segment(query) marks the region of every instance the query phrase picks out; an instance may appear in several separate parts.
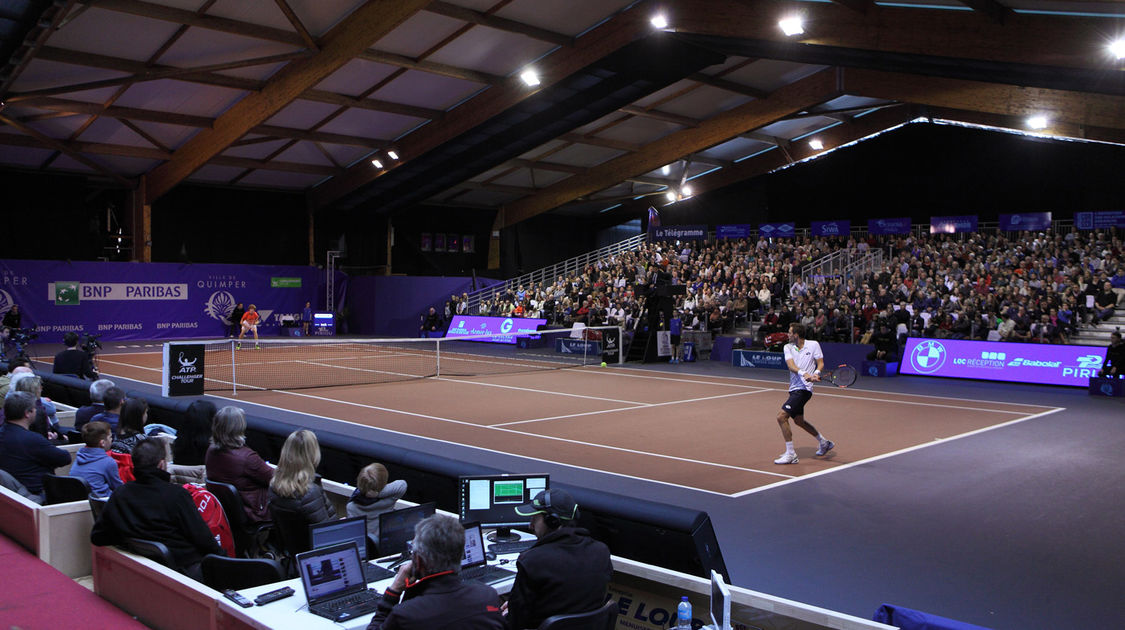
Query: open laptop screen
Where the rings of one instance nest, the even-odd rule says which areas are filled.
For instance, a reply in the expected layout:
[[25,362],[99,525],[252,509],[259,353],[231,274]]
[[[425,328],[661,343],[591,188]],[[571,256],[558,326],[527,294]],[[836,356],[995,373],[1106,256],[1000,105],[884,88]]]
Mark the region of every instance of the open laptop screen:
[[356,544],[350,542],[339,545],[298,554],[297,561],[307,598],[310,604],[315,604],[327,598],[366,590],[366,583]]
[[361,561],[367,561],[366,516],[357,517],[338,520],[331,520],[320,523],[310,524],[310,549],[318,549],[348,542],[356,542]]
[[478,565],[482,565],[486,563],[485,549],[481,527],[480,523],[464,523],[465,537],[464,555],[461,563],[462,569]]
[[380,514],[379,537],[377,545],[379,554],[383,556],[405,552],[407,541],[413,539],[416,524],[423,519],[434,514],[436,509],[436,504],[432,502]]

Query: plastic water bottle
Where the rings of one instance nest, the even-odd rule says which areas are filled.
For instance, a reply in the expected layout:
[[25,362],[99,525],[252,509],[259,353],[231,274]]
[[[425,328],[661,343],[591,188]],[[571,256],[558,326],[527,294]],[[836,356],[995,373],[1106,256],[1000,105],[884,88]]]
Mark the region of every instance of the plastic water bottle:
[[677,607],[677,621],[676,626],[677,630],[681,629],[688,630],[692,629],[692,607],[687,596],[682,596],[681,601]]

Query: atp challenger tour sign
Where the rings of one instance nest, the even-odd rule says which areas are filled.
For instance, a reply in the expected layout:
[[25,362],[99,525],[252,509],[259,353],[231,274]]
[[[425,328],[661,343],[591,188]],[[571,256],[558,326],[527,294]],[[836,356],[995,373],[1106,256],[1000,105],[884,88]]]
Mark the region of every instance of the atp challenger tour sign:
[[1087,387],[1090,378],[1096,376],[1105,359],[1106,348],[1087,346],[991,342],[939,339],[911,338],[907,340],[899,373],[906,374],[1014,382]]
[[163,349],[162,388],[162,396],[167,396],[204,395],[204,344],[181,344],[167,343]]

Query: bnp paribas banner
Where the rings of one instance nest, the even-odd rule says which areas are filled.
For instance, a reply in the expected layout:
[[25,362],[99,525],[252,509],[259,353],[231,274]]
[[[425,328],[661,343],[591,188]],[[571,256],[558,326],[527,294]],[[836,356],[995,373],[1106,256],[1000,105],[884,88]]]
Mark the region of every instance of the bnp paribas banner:
[[17,303],[22,318],[21,327],[33,329],[39,335],[38,342],[60,342],[65,332],[101,335],[104,340],[154,339],[223,336],[228,326],[228,318],[237,304],[255,304],[261,317],[259,332],[263,335],[277,334],[282,316],[301,314],[306,301],[323,302],[324,271],[311,267],[202,264],[0,260],[0,314],[6,313]]

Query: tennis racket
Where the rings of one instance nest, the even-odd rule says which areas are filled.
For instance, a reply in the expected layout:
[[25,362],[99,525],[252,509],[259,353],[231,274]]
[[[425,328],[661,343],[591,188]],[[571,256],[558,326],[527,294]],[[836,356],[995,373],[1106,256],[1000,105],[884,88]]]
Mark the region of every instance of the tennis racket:
[[820,377],[821,382],[826,382],[837,387],[846,388],[854,384],[857,379],[857,373],[856,369],[846,364],[843,364],[822,374]]

